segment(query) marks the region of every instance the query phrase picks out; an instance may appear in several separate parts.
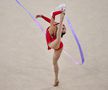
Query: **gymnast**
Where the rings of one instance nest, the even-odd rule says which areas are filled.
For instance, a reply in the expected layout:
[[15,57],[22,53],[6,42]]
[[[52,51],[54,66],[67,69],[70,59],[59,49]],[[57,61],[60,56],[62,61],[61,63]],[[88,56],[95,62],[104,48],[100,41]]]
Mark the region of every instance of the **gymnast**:
[[[53,59],[53,63],[55,76],[54,85],[53,86],[55,87],[59,85],[59,80],[58,76],[59,70],[58,61],[62,52],[63,48],[63,41],[62,43],[61,39],[66,32],[66,28],[64,24],[63,23],[64,18],[65,14],[65,10],[61,9],[62,10],[54,11],[52,14],[52,16],[50,20],[48,17],[47,17],[43,15],[36,15],[36,18],[41,18],[48,22],[49,24],[50,22],[50,26],[46,29],[46,40],[48,48],[48,50],[53,49],[54,50]],[[60,22],[59,23],[55,22],[55,19],[56,15],[60,15]]]

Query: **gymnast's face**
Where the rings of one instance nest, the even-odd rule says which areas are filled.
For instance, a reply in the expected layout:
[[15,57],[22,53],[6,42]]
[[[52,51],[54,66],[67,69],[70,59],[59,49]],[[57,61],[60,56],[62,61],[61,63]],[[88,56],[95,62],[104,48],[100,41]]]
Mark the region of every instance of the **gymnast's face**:
[[64,24],[62,27],[62,33],[66,33],[66,28]]

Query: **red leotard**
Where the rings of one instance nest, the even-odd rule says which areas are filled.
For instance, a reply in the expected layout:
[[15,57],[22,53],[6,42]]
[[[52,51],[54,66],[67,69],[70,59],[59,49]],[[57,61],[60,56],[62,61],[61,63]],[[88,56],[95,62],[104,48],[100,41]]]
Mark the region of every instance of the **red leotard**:
[[[52,38],[48,30],[50,28],[48,27],[46,31],[46,43],[47,41],[48,50],[52,49],[48,46],[49,42],[50,43],[56,39],[56,35],[55,37],[54,34]],[[54,49],[57,50],[58,50],[62,48],[63,46],[63,44],[61,40],[60,45],[58,49]]]
[[[56,36],[52,35],[52,38],[48,30],[50,28],[48,27],[46,31],[46,40],[48,48],[48,50],[52,49],[48,46],[48,44],[56,39]],[[60,10],[58,11],[53,12],[53,16],[52,14],[53,19],[55,19],[55,16],[62,13],[62,11]],[[42,15],[41,17],[46,21],[49,23],[51,22],[51,18],[50,20],[49,18]],[[58,49],[54,49],[57,50],[58,50],[62,48],[63,46],[63,44],[61,40],[60,45]],[[60,23],[56,23],[55,25],[59,24]]]

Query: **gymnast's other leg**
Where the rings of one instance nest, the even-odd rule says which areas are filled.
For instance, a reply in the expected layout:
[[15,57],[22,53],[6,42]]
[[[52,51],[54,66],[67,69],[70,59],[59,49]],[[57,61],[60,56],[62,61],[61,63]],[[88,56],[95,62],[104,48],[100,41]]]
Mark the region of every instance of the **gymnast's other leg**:
[[62,52],[63,48],[62,48],[58,50],[54,50],[53,59],[53,65],[54,69],[55,79],[54,85],[55,87],[58,86],[59,82],[58,76],[59,70],[58,61]]

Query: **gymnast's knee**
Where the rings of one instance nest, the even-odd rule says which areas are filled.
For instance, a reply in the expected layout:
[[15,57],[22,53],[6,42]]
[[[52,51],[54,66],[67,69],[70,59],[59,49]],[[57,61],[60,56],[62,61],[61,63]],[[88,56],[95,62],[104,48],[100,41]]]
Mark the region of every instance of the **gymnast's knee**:
[[53,60],[53,65],[56,66],[57,65],[57,61],[55,60]]

